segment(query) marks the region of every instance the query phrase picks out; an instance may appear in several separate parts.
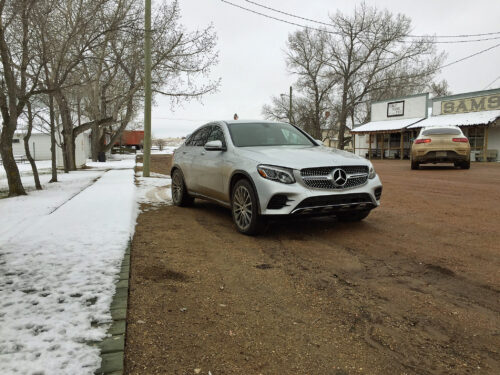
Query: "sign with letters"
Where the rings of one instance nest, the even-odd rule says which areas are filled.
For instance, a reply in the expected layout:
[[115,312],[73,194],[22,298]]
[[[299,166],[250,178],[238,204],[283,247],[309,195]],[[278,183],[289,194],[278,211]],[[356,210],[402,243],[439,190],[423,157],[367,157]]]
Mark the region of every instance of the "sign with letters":
[[483,111],[494,110],[500,109],[500,94],[495,94],[482,96],[465,98],[453,100],[445,101],[441,101],[441,114],[453,114],[462,113]]
[[394,102],[389,102],[387,105],[387,117],[391,117],[402,116],[404,115],[404,101],[398,101]]

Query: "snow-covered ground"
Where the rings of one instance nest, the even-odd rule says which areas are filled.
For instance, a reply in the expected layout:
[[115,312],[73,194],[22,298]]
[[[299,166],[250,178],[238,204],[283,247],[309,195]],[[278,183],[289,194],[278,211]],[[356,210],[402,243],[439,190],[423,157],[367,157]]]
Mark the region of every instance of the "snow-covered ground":
[[[87,342],[104,339],[107,326],[100,324],[111,321],[110,306],[119,269],[127,243],[133,234],[139,203],[164,204],[170,201],[168,176],[154,175],[146,180],[138,176],[139,187],[134,184],[134,155],[125,155],[105,163],[88,163],[89,169],[58,175],[60,182],[48,185],[49,176],[41,175],[44,191],[30,191],[28,196],[0,199],[0,302],[0,374],[92,374],[100,365],[99,350]],[[22,179],[29,191],[32,179],[27,170]],[[5,175],[0,176],[0,186],[5,183]]]

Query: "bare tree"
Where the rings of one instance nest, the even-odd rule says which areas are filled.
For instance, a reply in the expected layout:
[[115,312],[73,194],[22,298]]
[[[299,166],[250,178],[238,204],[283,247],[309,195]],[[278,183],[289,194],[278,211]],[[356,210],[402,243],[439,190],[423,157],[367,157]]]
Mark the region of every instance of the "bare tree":
[[439,97],[452,95],[452,92],[450,91],[448,82],[445,80],[443,80],[439,82],[433,82],[430,84],[429,89],[431,96],[435,97]]
[[[116,142],[143,104],[144,73],[142,64],[144,35],[142,28],[120,30],[109,35],[113,36],[106,39],[106,43],[99,46],[94,52],[96,56],[86,64],[85,74],[89,75],[89,94],[86,99],[86,114],[91,119],[112,117],[114,122],[107,127],[111,132],[110,141],[105,145],[101,140],[102,128],[93,127],[93,133],[96,132],[96,152],[109,150]],[[211,69],[217,61],[216,44],[216,37],[211,26],[200,31],[188,32],[179,24],[180,12],[177,0],[160,6],[155,10],[156,16],[153,23],[152,58],[153,92],[171,97],[173,103],[200,97],[217,89],[220,80],[206,80]],[[136,5],[141,3],[135,0],[129,0],[125,17],[128,24],[140,25],[143,21],[143,8]],[[90,77],[97,72],[97,78],[91,81]],[[194,84],[201,80],[206,82],[199,85]]]
[[7,176],[9,188],[9,196],[24,195],[26,194],[22,184],[18,168],[13,155],[12,140],[17,127],[19,117],[22,113],[29,99],[35,92],[38,82],[39,70],[32,66],[34,57],[30,40],[31,36],[30,24],[33,15],[32,10],[35,4],[35,0],[26,0],[12,1],[0,0],[0,49],[1,73],[2,79],[0,83],[0,109],[3,120],[2,129],[0,137],[0,153]]
[[25,151],[26,156],[32,168],[33,175],[35,183],[36,190],[42,190],[42,189],[36,164],[31,154],[29,146],[29,142],[33,128],[33,121],[35,116],[32,111],[31,101],[26,104],[27,110],[27,126],[26,133],[23,138]]
[[331,18],[333,33],[329,33],[324,61],[331,69],[331,74],[338,77],[339,109],[339,147],[343,148],[346,122],[350,114],[354,112],[356,105],[365,100],[378,91],[399,87],[418,87],[429,83],[443,61],[444,55],[437,55],[435,47],[430,38],[416,38],[408,39],[411,29],[411,20],[406,16],[399,14],[395,16],[387,11],[380,11],[373,7],[369,7],[362,3],[355,11],[353,16],[347,16],[339,12]]
[[289,71],[298,77],[296,85],[298,89],[302,92],[313,105],[313,114],[311,127],[307,130],[316,138],[321,138],[322,114],[326,108],[325,104],[332,89],[339,79],[337,75],[331,74],[327,56],[328,48],[329,34],[322,32],[305,29],[292,34],[288,36],[286,60]]
[[153,138],[152,143],[155,146],[159,148],[159,151],[162,151],[166,144],[166,140],[161,138]]

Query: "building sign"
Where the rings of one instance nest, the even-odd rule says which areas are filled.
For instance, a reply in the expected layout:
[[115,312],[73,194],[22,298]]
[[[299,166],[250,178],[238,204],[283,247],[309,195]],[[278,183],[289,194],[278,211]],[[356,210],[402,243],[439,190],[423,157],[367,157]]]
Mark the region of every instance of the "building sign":
[[402,116],[404,115],[404,101],[398,101],[394,102],[389,102],[387,105],[387,117],[391,117]]
[[500,94],[492,94],[494,95],[489,95],[474,97],[460,99],[441,102],[441,114],[452,114],[472,112],[493,110],[500,109]]

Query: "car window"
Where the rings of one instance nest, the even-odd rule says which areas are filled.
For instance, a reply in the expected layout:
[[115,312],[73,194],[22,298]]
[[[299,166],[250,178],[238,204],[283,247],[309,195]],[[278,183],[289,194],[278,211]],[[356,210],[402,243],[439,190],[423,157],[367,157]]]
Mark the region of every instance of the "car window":
[[430,128],[422,131],[422,135],[426,136],[435,135],[461,135],[461,131],[459,129],[453,128]]
[[211,126],[205,126],[199,130],[194,133],[186,144],[189,146],[204,146],[208,137],[209,134],[212,128]]
[[245,123],[234,123],[228,124],[233,143],[238,147],[265,146],[305,145],[312,146],[316,145],[306,135],[292,125],[283,123]]
[[208,138],[207,137],[207,142],[216,140],[220,140],[221,141],[223,146],[225,147],[226,145],[224,134],[220,126],[215,125],[215,126],[212,127],[212,130]]

